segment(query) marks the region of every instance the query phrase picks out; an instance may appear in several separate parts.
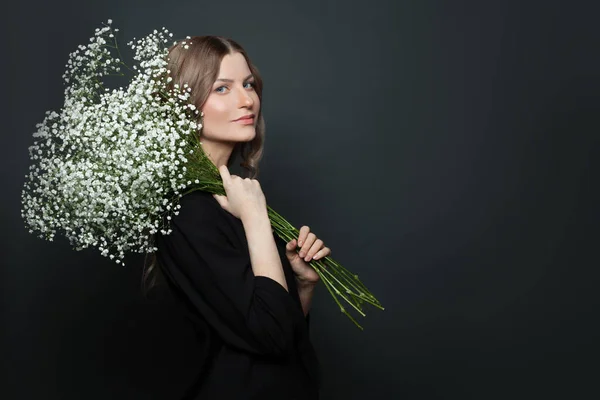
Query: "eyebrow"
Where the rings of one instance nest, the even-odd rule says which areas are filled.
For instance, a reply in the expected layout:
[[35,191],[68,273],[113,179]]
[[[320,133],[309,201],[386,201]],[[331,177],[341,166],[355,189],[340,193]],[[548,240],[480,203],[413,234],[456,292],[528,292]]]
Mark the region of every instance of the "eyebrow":
[[[232,79],[220,78],[215,80],[218,81],[222,81],[229,82],[233,82],[233,80]],[[247,76],[244,80],[244,81],[249,79],[250,78],[254,76],[251,74]]]

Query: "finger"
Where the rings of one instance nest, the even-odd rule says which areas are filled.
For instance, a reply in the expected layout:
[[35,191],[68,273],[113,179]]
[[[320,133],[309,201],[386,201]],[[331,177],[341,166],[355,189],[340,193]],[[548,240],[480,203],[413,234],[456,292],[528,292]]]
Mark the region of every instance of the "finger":
[[302,246],[309,232],[310,232],[310,228],[307,226],[302,226],[299,231],[298,244],[300,246]]
[[305,257],[308,251],[312,246],[316,239],[316,235],[312,232],[307,235],[307,236],[301,249],[299,253],[300,257]]
[[305,258],[305,261],[310,261],[313,257],[323,246],[323,241],[320,239],[316,239],[315,241],[308,251]]
[[330,255],[331,252],[329,248],[328,247],[324,247],[313,255],[312,259],[315,260],[317,260],[325,257],[329,255]]
[[219,167],[219,171],[221,175],[223,182],[229,182],[231,178],[231,176],[226,165],[222,165]]
[[221,206],[225,208],[224,206],[226,201],[226,196],[215,194],[213,194],[213,198],[215,198],[215,199]]
[[293,239],[287,243],[286,246],[286,250],[290,251],[295,249],[295,248],[297,244],[296,239]]

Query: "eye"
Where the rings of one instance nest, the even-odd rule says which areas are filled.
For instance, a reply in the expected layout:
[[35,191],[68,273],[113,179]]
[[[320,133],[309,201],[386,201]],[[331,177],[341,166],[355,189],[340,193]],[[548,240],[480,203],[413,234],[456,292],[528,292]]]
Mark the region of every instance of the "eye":
[[[221,93],[225,93],[218,90],[222,88],[227,88],[227,86],[225,85],[223,86],[221,86],[215,89],[216,92]],[[251,82],[247,82],[246,85],[250,84],[252,88],[255,88],[256,86],[255,82],[253,81]]]

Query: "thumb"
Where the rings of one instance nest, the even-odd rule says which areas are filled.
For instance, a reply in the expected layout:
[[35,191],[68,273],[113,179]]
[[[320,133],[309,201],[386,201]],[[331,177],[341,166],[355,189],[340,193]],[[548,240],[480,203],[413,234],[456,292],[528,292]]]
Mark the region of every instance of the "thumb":
[[293,252],[295,249],[297,245],[297,243],[296,239],[292,239],[291,241],[286,244],[286,250],[289,252]]

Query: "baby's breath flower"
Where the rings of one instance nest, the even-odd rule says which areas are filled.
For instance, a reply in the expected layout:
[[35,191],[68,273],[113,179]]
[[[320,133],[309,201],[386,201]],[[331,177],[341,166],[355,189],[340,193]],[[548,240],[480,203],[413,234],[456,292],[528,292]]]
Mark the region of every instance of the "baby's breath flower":
[[197,137],[197,125],[192,112],[196,107],[188,102],[190,91],[167,90],[167,84],[173,80],[166,67],[168,50],[164,46],[167,30],[155,31],[146,37],[128,42],[139,65],[133,67],[134,75],[126,88],[110,90],[102,86],[102,76],[117,72],[121,61],[108,50],[106,37],[117,46],[109,18],[107,27],[97,28],[89,44],[79,46],[69,57],[63,77],[66,85],[64,105],[59,112],[47,111],[44,120],[36,125],[33,145],[29,147],[29,154],[32,161],[22,194],[22,213],[31,233],[37,231],[39,237],[52,240],[60,229],[78,251],[89,246],[97,247],[102,255],[123,264],[125,252],[132,251],[144,253],[156,251],[149,235],[159,232],[166,234],[170,233],[168,222],[179,209],[178,200],[186,190],[192,191],[220,181],[220,174],[201,150]]

